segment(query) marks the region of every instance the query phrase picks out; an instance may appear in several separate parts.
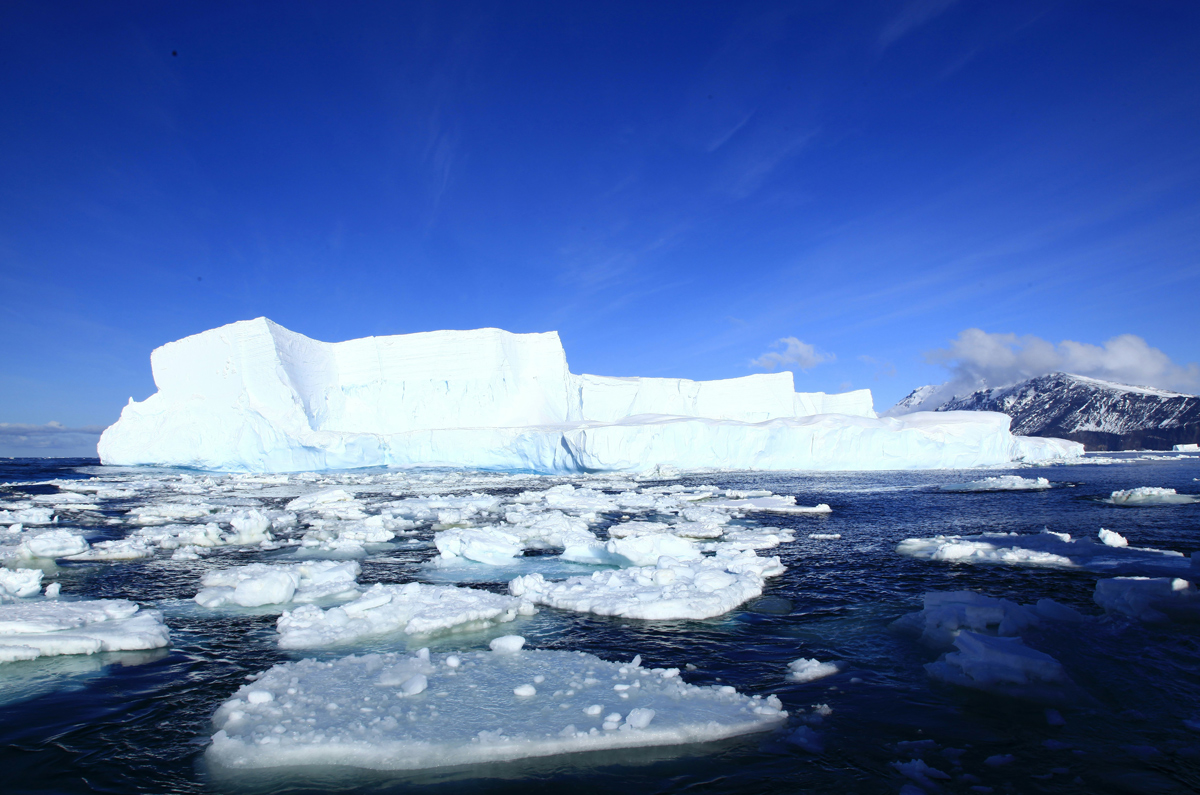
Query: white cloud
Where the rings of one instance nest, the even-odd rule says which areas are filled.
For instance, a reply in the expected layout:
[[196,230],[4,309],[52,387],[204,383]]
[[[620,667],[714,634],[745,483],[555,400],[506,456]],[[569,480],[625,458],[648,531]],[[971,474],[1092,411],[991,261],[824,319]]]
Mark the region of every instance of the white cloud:
[[1151,346],[1143,338],[1130,334],[1117,335],[1100,345],[1065,340],[1056,344],[1032,335],[990,333],[973,328],[963,331],[947,348],[932,350],[925,355],[928,361],[941,364],[950,369],[951,379],[940,393],[947,397],[986,387],[1000,387],[1056,371],[1065,372],[1128,384],[1191,392],[1200,387],[1200,366],[1194,363],[1183,365],[1175,364],[1165,352]]
[[776,341],[772,346],[780,350],[768,352],[751,361],[751,366],[768,370],[785,369],[794,367],[802,371],[806,371],[822,363],[836,361],[835,354],[818,352],[815,347],[794,337],[785,337]]

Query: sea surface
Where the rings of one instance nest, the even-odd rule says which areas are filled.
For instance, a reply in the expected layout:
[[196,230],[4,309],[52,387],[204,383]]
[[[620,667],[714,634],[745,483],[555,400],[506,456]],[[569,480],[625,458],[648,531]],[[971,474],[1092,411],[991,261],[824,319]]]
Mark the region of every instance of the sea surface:
[[[723,616],[703,621],[636,621],[549,609],[490,630],[424,639],[382,638],[367,649],[483,650],[494,636],[519,633],[531,648],[578,650],[621,662],[639,653],[647,666],[680,668],[690,683],[731,685],[744,694],[776,694],[792,716],[782,729],[699,746],[585,753],[489,765],[400,773],[328,769],[230,773],[206,763],[213,711],[253,675],[283,661],[353,652],[282,652],[275,643],[275,615],[199,610],[192,602],[202,571],[281,555],[231,546],[192,562],[172,560],[168,553],[130,562],[45,562],[46,582],[60,582],[64,598],[123,598],[163,611],[173,641],[168,649],[0,663],[0,791],[8,793],[392,793],[520,792],[887,793],[923,791],[1039,793],[1200,792],[1200,734],[1184,723],[1200,721],[1200,623],[1146,623],[1105,615],[1092,598],[1099,575],[1085,570],[920,560],[896,554],[905,538],[1051,530],[1091,538],[1103,527],[1118,532],[1134,547],[1200,552],[1200,505],[1120,507],[1101,501],[1116,490],[1150,485],[1200,494],[1200,455],[1104,454],[1081,464],[994,470],[857,473],[704,473],[657,481],[592,480],[586,485],[606,491],[700,484],[794,496],[800,505],[829,504],[829,515],[754,515],[753,524],[791,529],[796,540],[758,554],[779,556],[788,570],[767,582],[764,595]],[[1053,702],[962,688],[932,680],[923,667],[945,653],[888,627],[898,617],[920,609],[925,592],[968,590],[1029,604],[1047,596],[1095,618],[1081,623],[1047,623],[1024,634],[1026,644],[1059,659],[1077,687],[1068,699]],[[0,504],[58,493],[57,481],[100,478],[113,493],[90,510],[61,512],[59,525],[80,528],[91,542],[120,538],[133,529],[130,510],[187,493],[219,506],[280,508],[295,492],[274,483],[231,482],[228,477],[180,470],[106,468],[91,460],[0,460]],[[361,583],[431,581],[432,523],[389,545],[374,546],[362,560]],[[511,493],[572,482],[571,478],[463,479],[460,473],[422,474],[422,493]],[[1048,478],[1048,491],[946,494],[937,487],[1004,474]],[[841,663],[841,673],[805,684],[787,681],[787,663],[802,657]],[[824,751],[811,754],[787,739],[822,703],[832,711],[817,725]],[[357,471],[308,482],[408,488],[383,469]],[[895,765],[918,759],[948,776],[915,783]],[[469,585],[505,593],[507,580],[484,572]],[[607,516],[593,526],[602,538],[605,524],[623,517]],[[1064,725],[1048,722],[1047,707],[1058,710]]]

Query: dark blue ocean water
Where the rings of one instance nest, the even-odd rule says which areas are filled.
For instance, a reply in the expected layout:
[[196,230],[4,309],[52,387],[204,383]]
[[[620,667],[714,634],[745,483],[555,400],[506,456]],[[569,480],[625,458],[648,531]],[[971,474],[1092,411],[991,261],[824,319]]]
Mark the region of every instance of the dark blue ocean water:
[[[585,754],[413,774],[317,770],[233,776],[209,769],[204,760],[212,712],[254,673],[299,656],[275,647],[272,616],[210,615],[164,608],[173,634],[169,650],[54,658],[0,666],[0,791],[81,793],[528,792],[899,792],[907,782],[890,763],[918,758],[953,775],[941,791],[1052,792],[1187,792],[1200,790],[1200,737],[1182,722],[1200,718],[1200,625],[1179,623],[1152,625],[1109,619],[1031,631],[1026,642],[1062,661],[1082,695],[1059,707],[1066,725],[1048,726],[1043,704],[946,686],[930,679],[922,668],[939,654],[887,629],[891,620],[919,608],[925,591],[969,589],[1026,603],[1048,596],[1099,617],[1092,595],[1098,575],[1077,571],[923,562],[895,554],[899,540],[943,534],[1052,530],[1090,537],[1102,526],[1126,535],[1132,545],[1192,552],[1200,550],[1200,506],[1121,508],[1098,501],[1116,489],[1153,485],[1200,493],[1200,456],[1146,460],[1125,454],[1123,462],[1015,470],[1024,477],[1047,477],[1055,487],[1045,492],[949,494],[935,487],[1004,472],[949,472],[710,474],[682,480],[795,495],[799,504],[829,503],[830,516],[757,516],[758,523],[796,527],[797,541],[760,554],[779,555],[789,570],[769,583],[763,596],[725,616],[705,621],[639,622],[548,610],[504,629],[525,635],[532,647],[583,650],[611,660],[641,654],[648,665],[683,668],[693,684],[728,683],[747,694],[776,694],[794,714],[787,729],[703,746]],[[72,596],[133,599],[146,607],[162,607],[195,594],[198,577],[184,569],[139,562],[65,564],[53,575]],[[0,462],[0,500],[58,490],[31,482],[102,474],[94,460],[9,460]],[[820,702],[834,710],[822,725],[826,752],[812,755],[784,742],[803,711]],[[401,582],[420,576],[419,562],[435,553],[427,548],[363,566],[361,581]],[[786,663],[800,657],[845,661],[843,673],[805,685],[785,681]],[[91,540],[121,537],[132,500],[111,502],[86,530]],[[455,636],[432,643],[435,649],[486,647],[487,637]],[[1014,755],[1011,763],[995,767],[983,761],[1001,753]],[[840,541],[810,540],[809,533],[841,533]],[[228,563],[252,557],[231,549],[222,553]]]

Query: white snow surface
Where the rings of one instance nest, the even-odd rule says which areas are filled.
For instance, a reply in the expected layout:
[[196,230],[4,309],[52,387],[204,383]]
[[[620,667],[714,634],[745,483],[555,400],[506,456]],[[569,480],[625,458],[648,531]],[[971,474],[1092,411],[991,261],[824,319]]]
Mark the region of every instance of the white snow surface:
[[358,593],[356,579],[360,571],[359,563],[352,561],[342,562],[316,560],[293,564],[267,564],[257,563],[209,572],[202,579],[203,589],[193,599],[205,607],[215,608],[231,605],[254,607],[273,605],[312,603],[327,598],[348,598]]
[[777,557],[763,558],[748,550],[723,549],[714,556],[682,561],[666,556],[660,557],[655,565],[597,572],[589,576],[572,577],[562,582],[548,582],[538,573],[516,577],[509,585],[510,593],[533,602],[557,608],[602,615],[651,620],[702,619],[721,615],[760,595],[766,578],[782,573],[785,569]]
[[340,469],[375,465],[458,466],[559,473],[590,471],[646,471],[658,468],[814,469],[821,470],[956,468],[1071,457],[1082,454],[1082,445],[1061,440],[1013,437],[1006,415],[986,412],[919,412],[900,418],[876,418],[867,389],[840,395],[796,393],[790,371],[709,382],[651,378],[613,378],[570,374],[557,333],[513,334],[496,329],[433,332],[320,343],[261,318],[212,329],[156,349],[150,357],[158,392],[139,404],[130,400],[117,423],[103,433],[97,449],[104,464],[165,464],[228,471],[275,472]]
[[0,662],[34,659],[43,656],[86,654],[108,651],[127,651],[159,648],[168,645],[170,635],[158,611],[139,611],[138,604],[125,600],[81,600],[77,601],[25,599],[0,605]]
[[1114,491],[1105,502],[1122,506],[1141,506],[1180,505],[1200,503],[1200,495],[1177,494],[1175,489],[1154,487],[1139,487],[1132,489]]
[[216,711],[213,721],[216,732],[207,753],[210,762],[230,769],[334,765],[383,770],[431,768],[598,750],[708,742],[778,727],[788,717],[777,698],[745,697],[730,687],[699,687],[682,682],[676,669],[640,668],[640,657],[628,664],[611,663],[581,652],[516,649],[434,656],[424,649],[411,657],[395,653],[352,656],[329,662],[309,659],[278,665],[249,682]]
[[463,587],[409,583],[402,585],[386,585],[377,583],[352,602],[326,609],[309,604],[283,613],[277,622],[280,647],[292,649],[317,648],[347,644],[363,638],[401,631],[410,635],[423,635],[455,629],[475,629],[511,621],[519,614],[530,614],[536,611],[528,601]]

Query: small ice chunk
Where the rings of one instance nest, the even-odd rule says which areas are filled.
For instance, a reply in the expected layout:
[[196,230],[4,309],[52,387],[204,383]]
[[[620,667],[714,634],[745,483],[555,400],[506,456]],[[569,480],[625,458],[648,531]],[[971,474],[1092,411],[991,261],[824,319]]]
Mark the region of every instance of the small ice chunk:
[[516,696],[526,698],[535,696],[537,692],[536,688],[531,684],[525,683],[527,684],[522,684],[516,687],[513,691]]
[[1098,531],[1098,536],[1105,545],[1112,547],[1128,547],[1128,540],[1118,533],[1102,528]]
[[788,664],[788,679],[797,682],[808,682],[820,679],[838,673],[840,669],[838,663],[822,662],[815,659],[800,658]]
[[514,653],[520,651],[523,647],[525,643],[525,638],[517,635],[507,635],[490,640],[489,647],[493,652],[504,653]]
[[33,569],[14,569],[0,568],[0,602],[14,598],[24,598],[36,595],[40,592],[42,579],[44,575],[41,570]]
[[426,676],[422,674],[416,674],[403,682],[400,687],[401,691],[406,695],[411,696],[424,692],[428,686],[428,680]]

